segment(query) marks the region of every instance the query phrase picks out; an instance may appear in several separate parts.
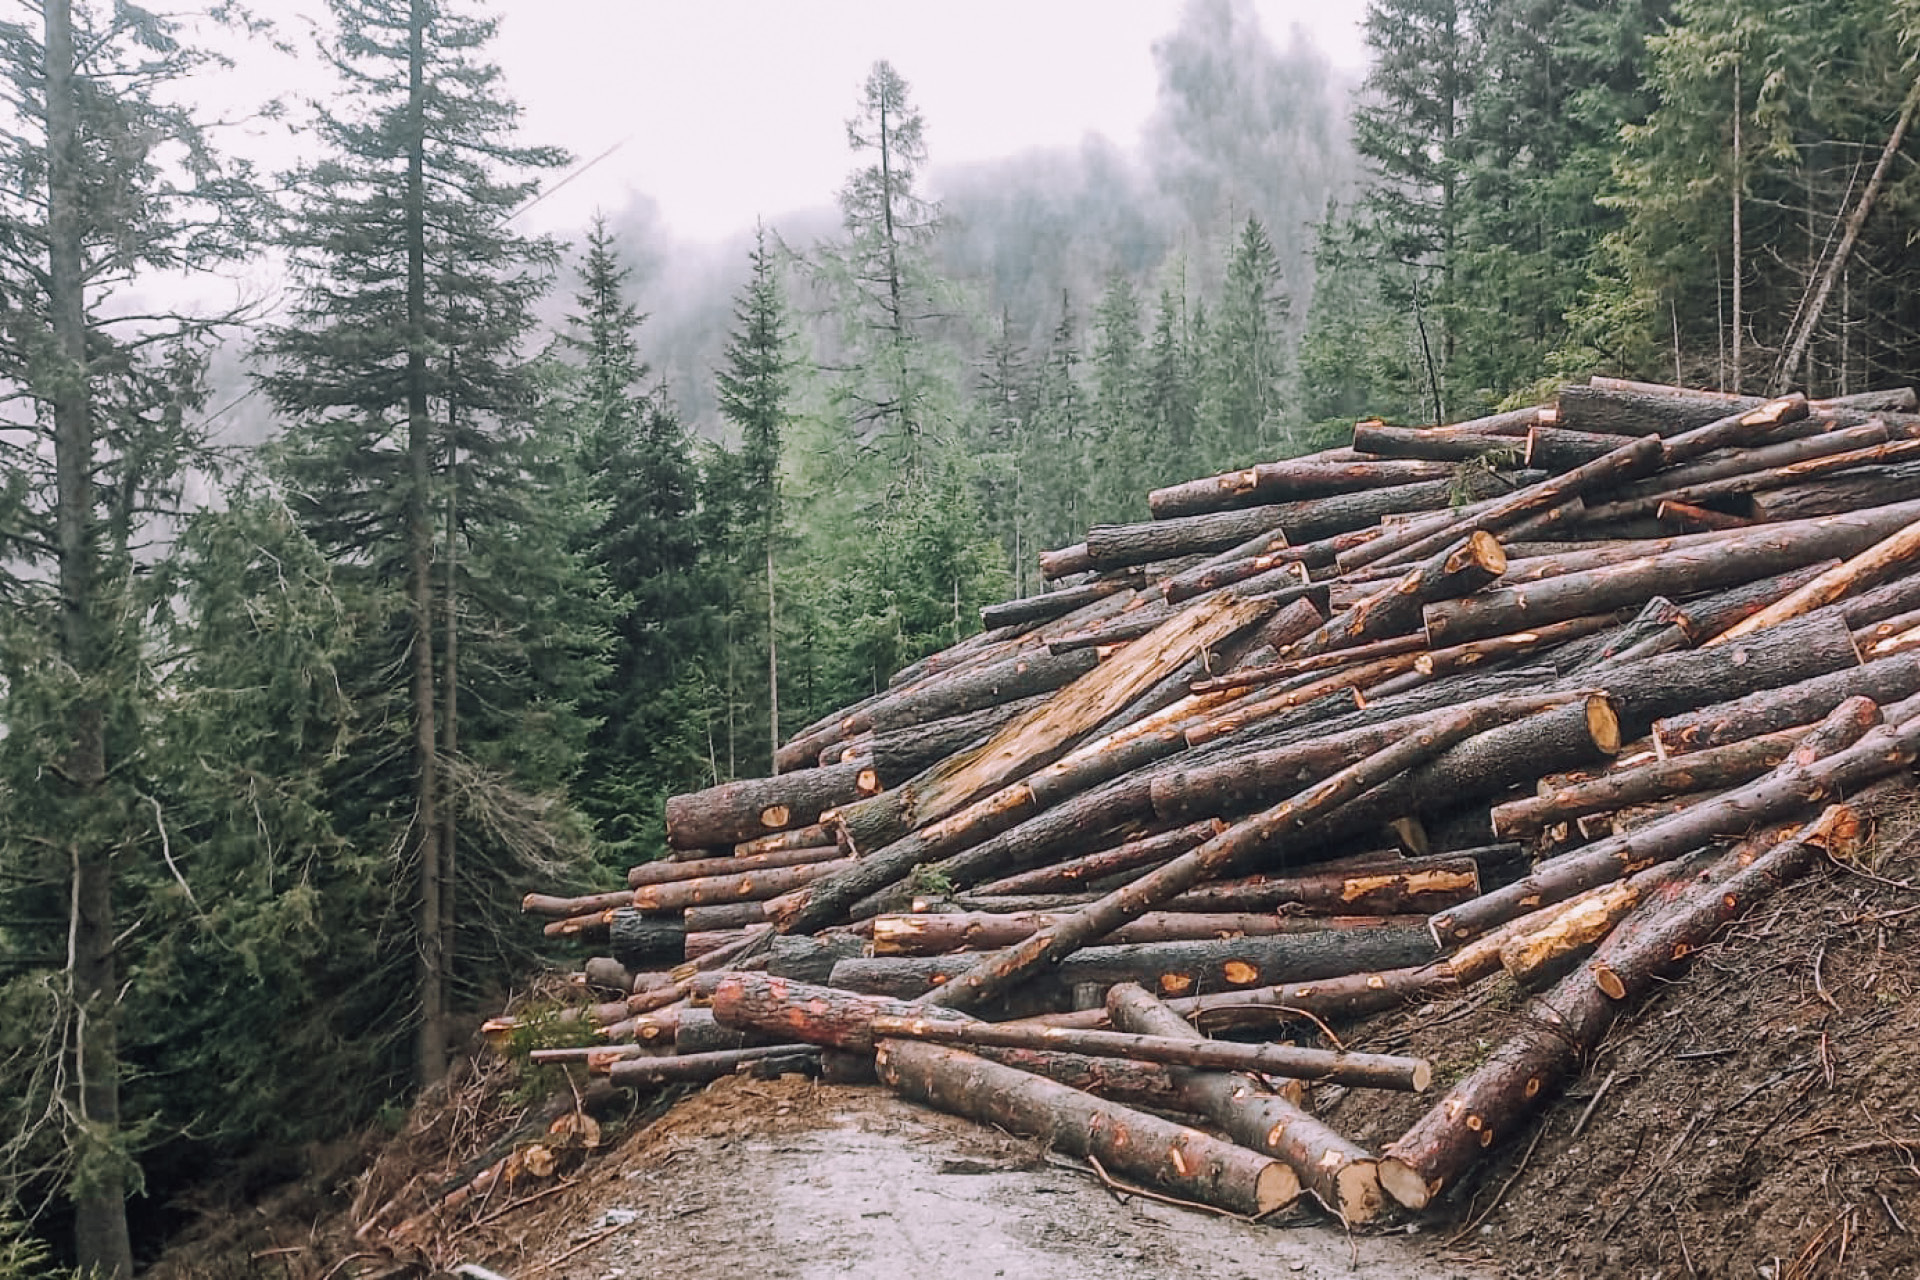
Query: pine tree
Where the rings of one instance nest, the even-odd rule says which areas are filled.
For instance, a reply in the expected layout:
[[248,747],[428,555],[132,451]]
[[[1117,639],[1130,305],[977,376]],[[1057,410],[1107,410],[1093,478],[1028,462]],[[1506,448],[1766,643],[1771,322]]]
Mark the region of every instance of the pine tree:
[[483,51],[495,24],[460,14],[449,0],[330,0],[336,28],[330,55],[346,93],[319,128],[330,155],[293,179],[297,202],[281,233],[302,286],[289,322],[264,340],[261,386],[296,426],[280,444],[279,467],[302,523],[326,554],[368,584],[404,588],[406,599],[352,678],[359,712],[404,734],[365,770],[342,827],[393,854],[396,870],[396,945],[413,956],[414,1076],[420,1084],[445,1072],[455,954],[465,935],[456,903],[483,914],[497,898],[506,860],[547,855],[550,832],[502,840],[499,826],[455,836],[463,807],[522,807],[526,793],[556,787],[570,769],[585,727],[575,705],[598,674],[597,591],[570,550],[558,446],[535,429],[538,383],[520,348],[557,256],[552,244],[512,233],[505,220],[534,190],[530,174],[559,163],[561,154],[512,142],[514,111]]
[[1092,357],[1095,390],[1093,448],[1097,463],[1091,474],[1091,517],[1098,522],[1119,522],[1144,518],[1142,495],[1160,482],[1147,468],[1148,437],[1144,422],[1146,385],[1144,363],[1145,352],[1139,296],[1132,283],[1121,275],[1112,276],[1093,318],[1096,337]]
[[223,318],[163,313],[133,302],[132,288],[147,272],[205,272],[245,250],[245,171],[222,165],[192,112],[181,106],[180,80],[214,61],[181,41],[177,23],[128,3],[105,12],[67,0],[39,0],[37,25],[0,19],[0,68],[8,84],[0,143],[0,394],[9,404],[0,497],[0,876],[10,913],[57,919],[57,935],[0,938],[29,947],[27,972],[3,993],[7,1044],[0,1108],[9,1130],[0,1141],[0,1199],[61,1193],[72,1203],[76,1260],[106,1277],[133,1273],[124,1201],[138,1183],[124,1126],[122,997],[140,944],[134,880],[147,855],[161,852],[158,809],[143,802],[154,687],[145,655],[143,576],[154,562],[162,516],[179,508],[191,468],[209,459],[194,419],[204,399],[205,342]]
[[1142,412],[1144,428],[1150,440],[1148,455],[1150,472],[1159,484],[1199,475],[1206,463],[1196,452],[1197,404],[1193,353],[1186,316],[1186,299],[1170,286],[1160,292],[1152,334],[1148,342]]

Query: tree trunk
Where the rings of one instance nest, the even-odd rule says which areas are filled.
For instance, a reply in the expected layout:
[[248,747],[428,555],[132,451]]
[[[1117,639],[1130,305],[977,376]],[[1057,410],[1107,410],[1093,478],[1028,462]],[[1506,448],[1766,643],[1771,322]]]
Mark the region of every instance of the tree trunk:
[[[924,956],[995,949],[1016,943],[1059,921],[1056,913],[970,911],[883,915],[872,920],[874,956]],[[1376,917],[1342,917],[1337,924],[1324,918],[1284,915],[1269,911],[1170,911],[1149,913],[1109,934],[1102,942],[1121,945],[1236,939],[1322,931],[1342,933],[1383,926]],[[1424,923],[1420,917],[1409,915],[1399,925]],[[1460,902],[1478,895],[1469,891],[1458,896]]]
[[1112,1174],[1251,1218],[1270,1213],[1291,1203],[1299,1194],[1298,1180],[1284,1164],[1194,1130],[1090,1096],[1075,1089],[956,1050],[904,1041],[888,1041],[881,1045],[877,1062],[883,1081],[926,1104],[1017,1133],[1036,1136],[1066,1153],[1097,1159]]
[[1720,644],[1782,622],[1878,584],[1882,580],[1897,573],[1906,576],[1914,561],[1920,558],[1920,521],[1916,521],[1856,555],[1776,602],[1756,612],[1704,642],[1709,645]]
[[1468,901],[1480,893],[1479,864],[1471,857],[1442,854],[1335,870],[1259,875],[1201,885],[1169,900],[1163,905],[1169,912],[1274,911],[1291,908],[1317,913],[1352,916],[1384,916],[1440,910],[1443,903]]
[[1523,439],[1510,436],[1458,433],[1440,433],[1424,428],[1392,427],[1377,419],[1355,423],[1352,449],[1384,458],[1413,459],[1452,462],[1486,459],[1491,466],[1512,468],[1519,465],[1525,448]]
[[643,886],[633,891],[633,904],[637,910],[654,913],[683,910],[689,907],[756,901],[765,902],[797,887],[845,870],[855,864],[850,858],[835,861],[808,863],[791,866]]
[[[871,1029],[876,1016],[927,1016],[929,1011],[904,1002],[750,972],[735,971],[722,974],[713,985],[710,1007],[720,1025],[757,1032],[778,1040],[795,1040],[822,1047],[871,1054],[876,1043]],[[961,1021],[970,1021],[963,1014],[943,1015]]]
[[[1374,1158],[1286,1098],[1274,1095],[1251,1076],[1173,1067],[1173,1078],[1204,1114],[1239,1144],[1279,1159],[1295,1171],[1305,1189],[1349,1226],[1373,1220],[1384,1206]],[[1108,1018],[1120,1031],[1172,1039],[1200,1040],[1203,1033],[1140,987],[1123,983],[1110,989],[1107,999]]]
[[1144,584],[1144,579],[1138,575],[1117,575],[1068,588],[981,607],[980,616],[983,627],[994,628],[1053,620],[1068,615],[1090,603],[1122,592],[1135,590]]
[[[49,315],[57,371],[52,398],[56,484],[55,535],[60,603],[59,658],[78,679],[82,692],[71,705],[70,735],[61,765],[75,801],[84,809],[109,805],[106,718],[96,685],[105,675],[104,609],[99,581],[99,536],[94,505],[96,427],[87,347],[86,284],[81,225],[84,185],[74,34],[69,0],[45,0],[44,17]],[[133,1270],[125,1208],[125,1172],[121,1153],[116,944],[111,846],[81,827],[69,846],[71,885],[69,970],[77,1033],[62,1041],[69,1095],[63,1102],[79,1121],[74,1154],[90,1175],[74,1193],[74,1238],[77,1263],[116,1280],[130,1280]]]
[[1509,568],[1506,554],[1491,533],[1470,531],[1459,545],[1438,551],[1391,583],[1381,586],[1332,617],[1320,630],[1290,645],[1289,654],[1306,657],[1328,650],[1347,649],[1418,630],[1423,606],[1434,602],[1467,596],[1501,576]]
[[1021,1023],[994,1023],[939,1017],[881,1015],[873,1019],[872,1032],[877,1040],[908,1039],[950,1044],[1055,1049],[1180,1066],[1254,1072],[1361,1087],[1421,1092],[1431,1080],[1431,1067],[1424,1059],[1305,1048],[1271,1043],[1255,1044],[1107,1031],[1090,1031]]
[[[1153,490],[1147,500],[1155,521],[1287,501],[1450,478],[1455,468],[1426,461],[1331,460],[1324,454],[1271,463]],[[1476,456],[1456,453],[1453,458]]]
[[610,1083],[625,1089],[651,1089],[670,1084],[699,1084],[735,1074],[745,1065],[763,1064],[771,1071],[817,1070],[821,1050],[805,1045],[785,1044],[735,1048],[662,1058],[632,1058],[614,1062],[609,1071]]
[[1867,469],[1854,473],[1810,480],[1754,492],[1748,499],[1749,514],[1755,519],[1775,523],[1840,516],[1870,508],[1912,503],[1920,494],[1920,463],[1908,462]]

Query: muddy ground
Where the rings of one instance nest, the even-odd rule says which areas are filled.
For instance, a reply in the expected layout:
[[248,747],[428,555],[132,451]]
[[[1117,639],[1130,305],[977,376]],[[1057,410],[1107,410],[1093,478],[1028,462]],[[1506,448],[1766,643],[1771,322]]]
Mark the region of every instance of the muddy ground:
[[[607,1142],[545,1180],[529,1179],[438,1216],[415,1217],[407,1234],[353,1229],[382,1206],[391,1227],[482,1153],[496,1154],[518,1117],[509,1069],[487,1065],[377,1150],[334,1152],[303,1180],[253,1203],[211,1203],[151,1275],[162,1280],[424,1276],[472,1262],[515,1280],[748,1279],[917,1274],[944,1277],[1352,1276],[1445,1278],[1726,1277],[1746,1280],[1920,1278],[1920,848],[1903,822],[1864,866],[1822,869],[1698,952],[1690,969],[1611,1031],[1576,1084],[1428,1211],[1352,1238],[1319,1217],[1249,1224],[1111,1193],[1087,1171],[1018,1139],[923,1110],[875,1088],[735,1079],[609,1126]],[[1459,1000],[1405,1009],[1352,1031],[1350,1047],[1425,1054],[1436,1064],[1436,1091],[1345,1108],[1337,1090],[1319,1090],[1316,1106],[1366,1147],[1384,1146],[1508,1033],[1525,996],[1503,978]]]

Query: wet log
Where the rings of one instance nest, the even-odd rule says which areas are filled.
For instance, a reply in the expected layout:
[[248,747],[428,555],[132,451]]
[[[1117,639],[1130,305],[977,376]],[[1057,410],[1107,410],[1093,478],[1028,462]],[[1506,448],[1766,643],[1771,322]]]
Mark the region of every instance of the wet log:
[[[1425,929],[1389,925],[1376,928],[1312,931],[1253,937],[1089,946],[1078,950],[1049,971],[1044,989],[1050,992],[1086,984],[1106,986],[1123,981],[1138,983],[1168,997],[1413,966],[1430,961],[1438,953]],[[833,986],[885,995],[936,999],[981,962],[979,955],[962,954],[927,957],[880,957],[842,961],[833,968]]]
[[1626,443],[1608,454],[1563,473],[1542,479],[1461,518],[1453,528],[1442,530],[1385,555],[1369,558],[1364,548],[1355,559],[1365,563],[1415,563],[1440,553],[1459,539],[1476,532],[1499,534],[1522,520],[1557,507],[1573,498],[1583,499],[1657,470],[1663,458],[1661,443],[1650,437]]
[[[889,914],[873,918],[873,956],[924,956],[993,949],[1013,944],[1058,921],[1058,913],[1041,911],[999,912],[974,911]],[[1172,910],[1147,914],[1108,935],[1102,942],[1121,945],[1259,937],[1330,930],[1334,932],[1424,924],[1424,915],[1404,913],[1390,919],[1357,915],[1337,918],[1283,915],[1270,911],[1225,911]],[[1468,892],[1457,897],[1462,902],[1476,894]]]
[[1136,590],[1144,584],[1144,578],[1137,575],[1116,575],[1071,587],[982,607],[979,614],[984,627],[993,628],[1053,620],[1068,615],[1090,603],[1121,592]]
[[1111,877],[1158,865],[1192,848],[1224,829],[1224,823],[1208,820],[1188,824],[1175,830],[1129,840],[1110,848],[978,884],[975,891],[980,895],[1038,893],[1078,889],[1097,885]]
[[1495,806],[1490,815],[1493,834],[1501,839],[1528,839],[1539,836],[1549,825],[1652,801],[1749,782],[1782,762],[1802,735],[1800,730],[1788,730],[1749,738],[1717,748],[1621,769],[1584,782],[1559,787],[1545,793]]
[[805,769],[764,779],[745,779],[667,799],[666,830],[668,844],[679,850],[731,844],[773,831],[812,825],[823,811],[881,789],[871,771],[857,764]]
[[684,909],[682,918],[689,933],[731,931],[767,923],[766,903],[762,901],[742,902],[701,906],[690,906]]
[[1019,656],[977,668],[970,668],[876,706],[855,728],[870,728],[880,733],[918,726],[1060,690],[1098,665],[1098,655],[1090,651],[1056,654],[1038,648]]
[[611,1083],[617,1087],[638,1090],[678,1083],[703,1083],[733,1075],[748,1064],[764,1064],[779,1071],[812,1071],[818,1068],[820,1049],[805,1045],[787,1044],[735,1048],[686,1056],[629,1058],[612,1063],[608,1072]]
[[1639,603],[1652,594],[1675,596],[1743,583],[1787,572],[1829,557],[1853,555],[1920,517],[1920,508],[1895,505],[1817,521],[1763,526],[1615,565],[1518,586],[1490,589],[1470,598],[1429,604],[1423,611],[1430,646],[1438,647]]
[[651,964],[678,962],[685,948],[685,930],[683,921],[646,916],[637,910],[621,909],[614,912],[609,923],[608,936],[609,950],[615,960],[631,969],[641,969]]
[[[1164,1003],[1203,1031],[1253,1030],[1280,1027],[1316,1018],[1330,1022],[1363,1017],[1420,1000],[1456,993],[1461,985],[1445,960],[1437,963],[1198,996],[1165,998]],[[1030,1020],[1047,1025],[1095,1029],[1108,1024],[1104,1008],[1042,1015]]]
[[[1284,1097],[1276,1095],[1248,1075],[1172,1067],[1173,1078],[1202,1113],[1238,1144],[1280,1159],[1294,1170],[1305,1190],[1349,1226],[1372,1221],[1385,1206],[1374,1160],[1367,1152]],[[1122,983],[1109,990],[1106,1005],[1110,1021],[1119,1031],[1176,1040],[1199,1041],[1203,1035],[1180,1015],[1139,987]]]
[[1670,817],[1548,860],[1523,879],[1432,917],[1433,936],[1447,946],[1468,939],[1539,906],[1566,898],[1707,845],[1723,832],[1738,831],[1793,815],[1833,795],[1878,779],[1911,762],[1920,743],[1920,716],[1908,724],[1873,726],[1881,713],[1869,698],[1852,698],[1837,708],[1802,740],[1788,760],[1757,780],[1695,804]]
[[1153,490],[1147,500],[1155,521],[1257,505],[1452,478],[1454,468],[1424,463],[1365,461],[1326,461],[1311,457],[1269,463]]
[[876,731],[866,751],[871,767],[884,786],[898,785],[953,753],[970,748],[1017,717],[1035,710],[1048,695],[1041,694],[923,723]]
[[823,826],[815,825],[770,834],[735,844],[733,851],[734,857],[749,857],[795,849],[830,846],[834,843],[832,835]]
[[1067,1154],[1094,1158],[1113,1175],[1244,1216],[1262,1216],[1289,1205],[1299,1194],[1298,1179],[1286,1165],[1231,1143],[962,1051],[909,1041],[887,1041],[876,1056],[880,1075],[888,1085],[925,1104],[1013,1132],[1037,1137]]
[[[1547,994],[1531,999],[1519,1020],[1519,1030],[1398,1139],[1383,1150],[1379,1173],[1383,1186],[1401,1205],[1418,1210],[1498,1143],[1518,1133],[1529,1116],[1551,1098],[1610,1027],[1619,1009],[1586,970],[1577,970],[1559,981]],[[1749,905],[1759,893],[1791,876],[1795,863],[1816,856],[1789,840],[1779,858],[1727,896],[1744,872],[1689,888],[1677,881],[1652,894],[1618,925],[1601,947],[1591,968],[1611,971],[1620,955],[1644,954],[1663,957],[1663,969],[1685,955],[1650,942],[1660,921],[1673,919],[1673,901],[1725,905],[1721,921]],[[1644,978],[1622,995],[1642,996],[1651,982]]]
[[1852,696],[1863,695],[1884,706],[1920,693],[1920,656],[1900,654],[1758,691],[1657,720],[1651,728],[1656,746],[1663,756],[1675,758],[1728,746],[1816,721]]
[[1257,1044],[1076,1029],[1045,1025],[882,1015],[873,1019],[873,1033],[878,1040],[907,1039],[943,1044],[1044,1048],[1207,1069],[1254,1072],[1358,1087],[1420,1092],[1431,1082],[1431,1066],[1424,1059],[1298,1047],[1271,1043]]
[[[1102,936],[1223,869],[1252,848],[1273,846],[1277,841],[1297,837],[1352,798],[1485,728],[1557,706],[1563,699],[1516,698],[1491,700],[1462,707],[1445,719],[1408,734],[1405,738],[1258,816],[1241,823],[1186,854],[1088,906],[1060,924],[987,959],[928,998],[948,1007],[965,1007],[1008,991],[1046,965],[1057,964],[1090,939]],[[1393,967],[1353,964],[1348,971],[1369,967]]]

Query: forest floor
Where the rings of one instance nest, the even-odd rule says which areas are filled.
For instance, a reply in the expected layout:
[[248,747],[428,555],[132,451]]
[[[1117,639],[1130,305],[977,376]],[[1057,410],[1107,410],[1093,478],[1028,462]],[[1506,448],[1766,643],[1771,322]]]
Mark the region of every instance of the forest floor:
[[[878,1087],[826,1086],[795,1078],[725,1081],[634,1118],[557,1181],[524,1184],[417,1224],[399,1250],[385,1231],[354,1239],[353,1227],[381,1202],[413,1202],[513,1126],[504,1070],[482,1069],[439,1106],[419,1108],[400,1136],[249,1204],[211,1205],[152,1270],[154,1280],[433,1276],[469,1261],[513,1280],[738,1280],[917,1274],[1081,1280],[1147,1276],[1444,1278],[1725,1277],[1795,1280],[1920,1276],[1920,839],[1887,831],[1867,866],[1822,871],[1723,935],[1677,980],[1612,1030],[1579,1082],[1428,1211],[1350,1236],[1311,1213],[1253,1225],[1108,1191],[1090,1172],[1021,1140],[904,1103]],[[1456,1001],[1419,1006],[1373,1021],[1347,1040],[1352,1047],[1429,1055],[1442,1088],[1502,1040],[1524,997],[1503,979]],[[1385,1144],[1435,1099],[1433,1092],[1351,1112],[1354,1138],[1370,1148]],[[1338,1091],[1323,1090],[1316,1103],[1337,1128],[1344,1122]]]

